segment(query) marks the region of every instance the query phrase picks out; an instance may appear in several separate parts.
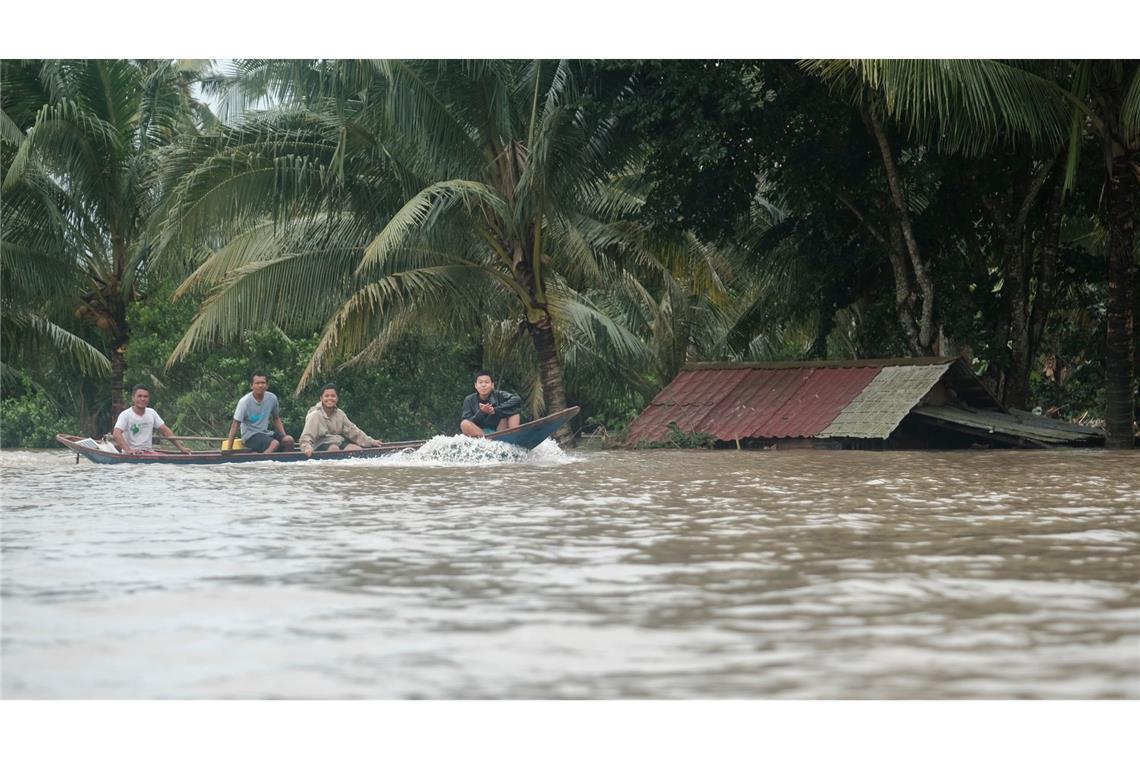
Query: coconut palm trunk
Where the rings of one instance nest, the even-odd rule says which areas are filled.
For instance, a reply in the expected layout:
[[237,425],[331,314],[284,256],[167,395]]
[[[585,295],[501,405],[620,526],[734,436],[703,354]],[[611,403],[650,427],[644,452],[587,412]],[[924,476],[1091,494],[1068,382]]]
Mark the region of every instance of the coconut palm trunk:
[[1117,449],[1133,448],[1134,444],[1134,416],[1135,398],[1132,373],[1134,344],[1133,337],[1134,328],[1132,308],[1133,290],[1137,273],[1135,260],[1137,216],[1140,212],[1140,183],[1130,162],[1120,160],[1114,163],[1114,171],[1107,184],[1105,206],[1107,285],[1106,310],[1106,447]]
[[546,414],[552,414],[564,409],[566,405],[562,365],[557,349],[553,328],[548,317],[537,324],[528,323],[528,330],[532,339],[538,360],[539,375],[541,380],[544,404]]

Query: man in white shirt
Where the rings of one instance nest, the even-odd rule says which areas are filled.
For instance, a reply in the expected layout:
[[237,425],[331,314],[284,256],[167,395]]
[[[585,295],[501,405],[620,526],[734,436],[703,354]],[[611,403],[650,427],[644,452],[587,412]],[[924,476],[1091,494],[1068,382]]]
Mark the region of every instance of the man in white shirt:
[[174,435],[155,410],[149,408],[150,389],[143,385],[137,385],[132,388],[132,407],[121,412],[114,426],[113,435],[116,444],[124,454],[154,454],[153,435],[155,429],[171,440],[174,445],[185,454],[191,453]]

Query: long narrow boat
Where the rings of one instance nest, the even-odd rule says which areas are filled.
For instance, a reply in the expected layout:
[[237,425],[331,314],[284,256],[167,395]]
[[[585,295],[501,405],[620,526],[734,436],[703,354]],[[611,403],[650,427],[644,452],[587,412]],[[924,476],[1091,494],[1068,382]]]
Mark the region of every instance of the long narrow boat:
[[[326,452],[315,452],[309,457],[297,450],[285,452],[261,453],[245,451],[223,454],[219,451],[194,452],[187,454],[177,452],[137,455],[105,450],[95,440],[60,433],[55,440],[76,453],[77,463],[80,456],[100,464],[215,464],[263,461],[290,462],[312,460],[320,461],[359,458],[375,458],[420,448],[426,441],[387,442],[377,447],[350,451]],[[487,439],[510,444],[531,450],[544,441],[581,410],[576,405],[552,415],[540,418],[512,429],[487,435]]]

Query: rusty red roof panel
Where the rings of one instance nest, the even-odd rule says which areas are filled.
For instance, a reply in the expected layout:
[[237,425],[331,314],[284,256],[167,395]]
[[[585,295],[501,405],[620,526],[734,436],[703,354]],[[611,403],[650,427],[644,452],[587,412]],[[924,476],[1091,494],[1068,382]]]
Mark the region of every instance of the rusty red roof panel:
[[708,424],[706,420],[720,402],[731,397],[733,389],[751,373],[748,368],[683,371],[652,401],[648,409],[631,425],[628,440],[632,442],[660,442],[666,440],[669,434],[668,423],[674,423],[685,432],[704,431]]
[[749,371],[749,376],[736,393],[722,401],[718,406],[714,427],[707,431],[722,440],[733,440],[739,438],[754,437],[754,431],[775,415],[795,393],[797,388],[809,378],[813,369],[753,369]]
[[723,369],[688,371],[683,370],[651,403],[655,404],[696,404],[707,405],[714,404],[721,400],[742,380],[749,374],[750,369]]
[[714,408],[712,405],[700,404],[663,404],[661,405],[652,405],[631,424],[628,439],[630,443],[643,442],[660,442],[668,439],[670,432],[669,425],[674,422],[680,430],[690,433],[704,431],[708,425],[707,419]]
[[631,443],[644,442],[659,442],[665,440],[667,432],[668,415],[678,407],[671,405],[657,405],[651,404],[630,426],[627,438]]
[[816,436],[830,424],[847,405],[851,403],[882,369],[877,367],[861,367],[857,368],[836,368],[816,369],[798,386],[777,413],[759,421],[758,425],[749,436],[761,438],[805,437]]
[[662,441],[668,438],[668,423],[673,422],[683,431],[707,433],[726,441],[745,438],[812,437],[826,428],[881,370],[878,366],[848,367],[805,367],[785,366],[776,368],[759,367],[692,369],[685,370],[657,396],[646,410],[631,426],[628,440],[632,443]]

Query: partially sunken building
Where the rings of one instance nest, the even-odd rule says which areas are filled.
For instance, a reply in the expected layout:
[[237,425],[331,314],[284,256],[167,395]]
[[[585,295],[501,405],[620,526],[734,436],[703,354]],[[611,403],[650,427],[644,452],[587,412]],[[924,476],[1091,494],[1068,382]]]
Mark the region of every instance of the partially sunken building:
[[1055,446],[1103,445],[1103,431],[1003,408],[962,359],[933,357],[819,362],[739,363],[689,363],[632,424],[626,441],[631,445],[663,444],[695,436],[710,437],[716,446],[795,448],[952,448],[976,445],[1047,448]]

